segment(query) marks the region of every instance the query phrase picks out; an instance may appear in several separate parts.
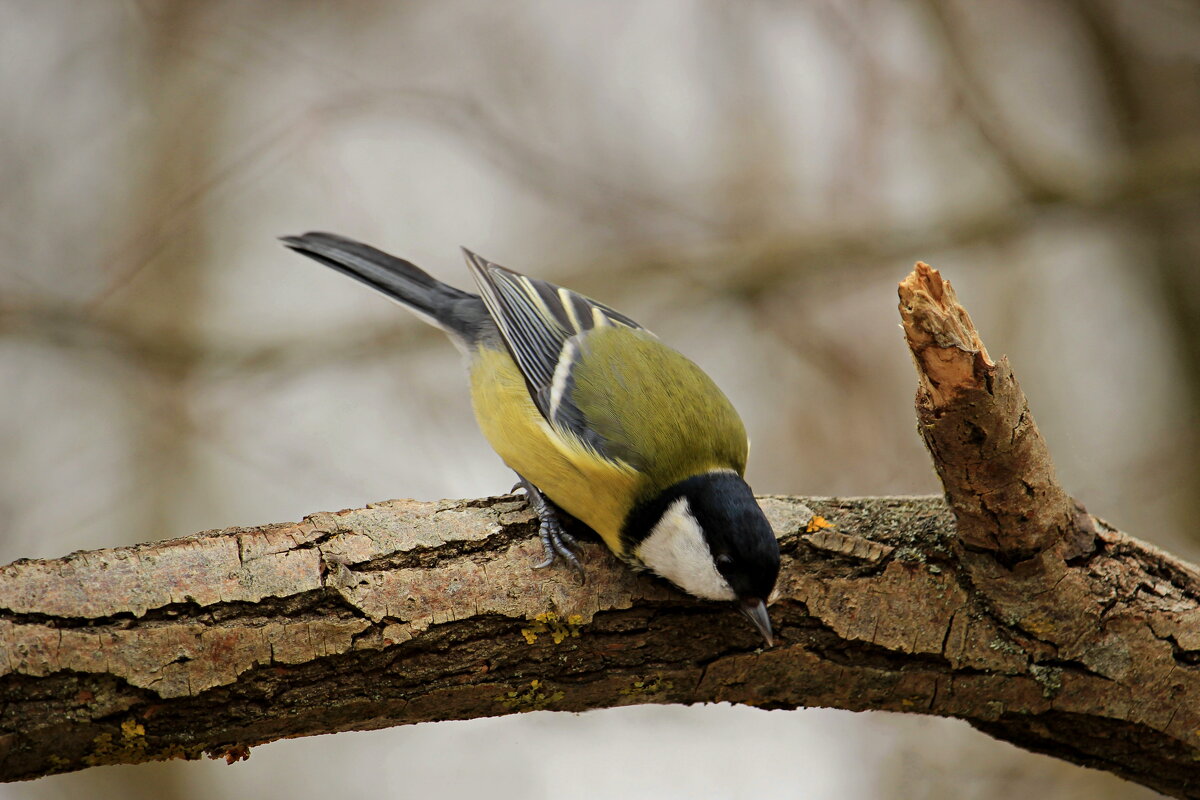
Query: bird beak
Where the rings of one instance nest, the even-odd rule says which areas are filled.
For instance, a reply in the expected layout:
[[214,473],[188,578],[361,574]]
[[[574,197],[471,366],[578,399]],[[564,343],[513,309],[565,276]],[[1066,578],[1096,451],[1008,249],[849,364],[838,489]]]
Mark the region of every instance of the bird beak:
[[756,598],[748,598],[741,601],[738,607],[740,612],[749,619],[764,639],[768,647],[773,646],[773,636],[771,622],[764,601]]

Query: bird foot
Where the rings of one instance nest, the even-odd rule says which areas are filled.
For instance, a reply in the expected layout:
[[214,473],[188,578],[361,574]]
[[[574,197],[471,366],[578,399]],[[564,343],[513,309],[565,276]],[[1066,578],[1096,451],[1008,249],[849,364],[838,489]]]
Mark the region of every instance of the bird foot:
[[525,489],[529,503],[539,518],[539,537],[544,548],[545,560],[535,565],[534,569],[544,569],[563,559],[577,573],[582,581],[586,581],[586,573],[580,558],[580,549],[577,540],[564,530],[558,515],[558,509],[531,483],[522,477],[517,485]]

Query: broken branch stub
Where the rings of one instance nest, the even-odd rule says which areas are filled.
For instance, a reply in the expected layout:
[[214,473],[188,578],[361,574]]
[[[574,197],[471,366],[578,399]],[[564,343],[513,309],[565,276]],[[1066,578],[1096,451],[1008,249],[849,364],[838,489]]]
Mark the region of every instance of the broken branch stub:
[[1028,403],[1005,357],[992,362],[966,310],[960,305],[951,284],[927,264],[919,261],[912,273],[899,284],[900,316],[919,377],[916,405],[920,432],[928,448],[957,519],[960,542],[969,550],[989,553],[1006,566],[1028,559],[1056,545],[1064,544],[1063,557],[1091,551],[1094,535],[1081,536],[1074,523],[1078,510],[1057,481],[1050,454],[1029,410]]

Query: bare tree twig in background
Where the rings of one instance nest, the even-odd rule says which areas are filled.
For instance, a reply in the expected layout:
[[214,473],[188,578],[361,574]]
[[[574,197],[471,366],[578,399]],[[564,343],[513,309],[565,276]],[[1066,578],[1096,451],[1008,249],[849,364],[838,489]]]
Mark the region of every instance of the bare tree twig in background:
[[[1088,195],[1037,203],[1024,202],[976,211],[914,227],[863,225],[861,229],[768,237],[673,249],[668,252],[652,248],[629,250],[596,263],[587,271],[614,277],[626,272],[667,271],[685,277],[693,287],[717,293],[735,292],[753,294],[817,270],[841,268],[848,262],[889,263],[917,251],[966,247],[1011,236],[1052,212],[1090,211],[1100,213],[1123,210],[1156,197],[1200,188],[1200,142],[1183,141],[1143,152],[1112,168],[1112,179]],[[164,338],[161,332],[142,332],[135,323],[58,303],[12,300],[0,305],[0,334],[22,333],[65,346],[100,344],[127,352],[157,368],[167,368],[178,359],[227,362],[226,369],[262,369],[303,360],[309,364],[336,363],[362,355],[387,353],[387,348],[411,336],[420,338],[419,327],[401,325],[381,332],[376,325],[276,344],[223,348],[208,341],[194,343]]]

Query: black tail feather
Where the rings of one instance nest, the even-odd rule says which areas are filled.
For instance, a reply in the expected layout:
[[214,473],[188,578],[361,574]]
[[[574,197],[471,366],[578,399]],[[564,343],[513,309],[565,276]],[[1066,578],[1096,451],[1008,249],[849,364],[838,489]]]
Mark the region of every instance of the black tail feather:
[[396,257],[360,242],[333,234],[320,232],[311,232],[298,236],[281,236],[281,241],[289,248],[369,286],[416,311],[423,317],[467,342],[473,342],[480,334],[480,325],[486,324],[487,316],[481,299],[476,295],[457,289],[434,278],[409,261]]

